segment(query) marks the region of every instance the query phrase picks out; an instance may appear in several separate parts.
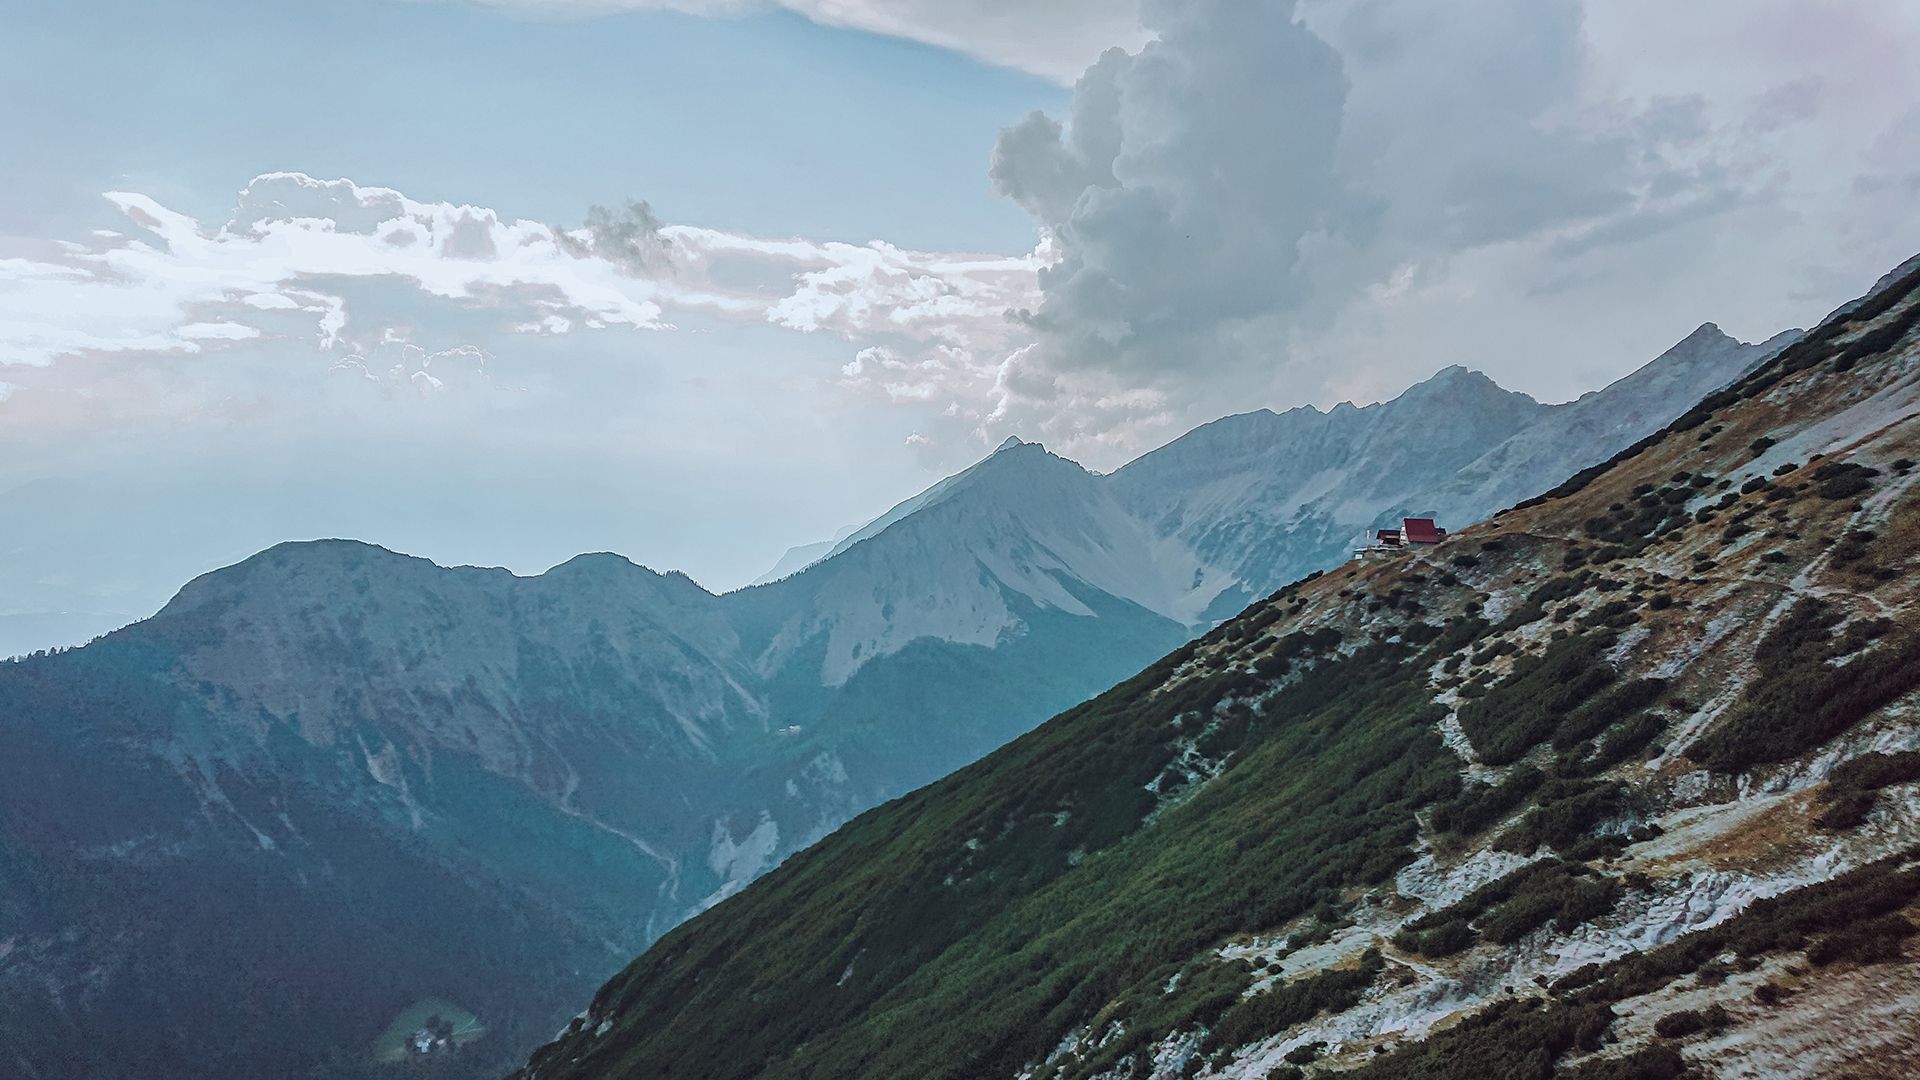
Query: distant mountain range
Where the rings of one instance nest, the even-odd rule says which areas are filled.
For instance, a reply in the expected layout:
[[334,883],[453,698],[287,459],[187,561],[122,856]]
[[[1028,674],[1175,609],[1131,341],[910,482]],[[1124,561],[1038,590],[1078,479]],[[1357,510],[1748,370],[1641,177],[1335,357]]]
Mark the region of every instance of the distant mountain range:
[[1105,476],[1017,439],[761,585],[720,596],[613,555],[583,555],[537,577],[435,564],[347,540],[282,545],[190,582],[159,614],[81,649],[0,666],[0,994],[15,1006],[0,1023],[0,1057],[35,1077],[362,1075],[371,1038],[418,998],[446,998],[478,1014],[493,1034],[463,1052],[475,1076],[510,1066],[629,956],[864,810],[941,777],[1115,682],[1290,580],[1339,564],[1370,527],[1418,511],[1456,528],[1536,493],[1658,429],[1698,397],[1758,367],[1794,336],[1744,346],[1707,325],[1635,374],[1569,405],[1545,406],[1457,366],[1381,405],[1250,413],[1211,423]]

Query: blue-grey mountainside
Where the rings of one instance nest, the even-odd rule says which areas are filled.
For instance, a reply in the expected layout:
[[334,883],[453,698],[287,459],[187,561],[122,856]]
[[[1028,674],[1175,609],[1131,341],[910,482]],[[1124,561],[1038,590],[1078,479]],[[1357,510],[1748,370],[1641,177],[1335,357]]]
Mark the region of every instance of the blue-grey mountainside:
[[[1694,399],[1754,370],[1788,339],[1745,346],[1706,326],[1634,375],[1568,405],[1546,406],[1456,366],[1383,405],[1250,413],[1209,424],[1105,476],[1017,439],[822,551],[802,552],[779,580],[721,596],[613,555],[584,555],[536,577],[432,564],[348,540],[284,544],[192,581],[157,615],[81,648],[0,665],[0,992],[0,1064],[31,1078],[367,1074],[381,1030],[420,1001],[449,1001],[486,1029],[449,1069],[482,1076],[517,1065],[632,955],[866,809],[920,788],[1124,678],[1290,580],[1338,565],[1370,526],[1425,511],[1459,527],[1540,491],[1659,429]],[[1093,805],[1059,812],[1108,820]]]

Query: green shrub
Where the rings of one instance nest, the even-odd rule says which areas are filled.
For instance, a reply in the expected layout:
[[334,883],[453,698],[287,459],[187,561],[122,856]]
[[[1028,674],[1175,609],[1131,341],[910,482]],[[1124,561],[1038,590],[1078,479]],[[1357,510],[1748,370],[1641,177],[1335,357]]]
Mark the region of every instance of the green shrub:
[[1547,779],[1542,771],[1530,765],[1522,765],[1512,770],[1504,782],[1496,786],[1475,783],[1465,784],[1457,795],[1436,805],[1431,816],[1431,824],[1436,831],[1466,836],[1481,832],[1521,805]]
[[1663,1016],[1655,1024],[1655,1033],[1662,1038],[1677,1039],[1705,1031],[1719,1031],[1730,1024],[1732,1018],[1722,1006],[1714,1005],[1702,1010],[1683,1009]]
[[1808,950],[1808,958],[1815,966],[1825,966],[1842,961],[1863,964],[1889,962],[1903,959],[1902,943],[1917,932],[1915,926],[1902,915],[1888,913],[1862,921],[1829,934]]
[[1578,865],[1547,859],[1521,868],[1473,891],[1453,904],[1408,922],[1394,938],[1396,947],[1434,959],[1468,948],[1479,933],[1498,944],[1511,944],[1549,922],[1563,932],[1612,910],[1622,890],[1617,882]]
[[[1576,994],[1570,1000],[1595,1003],[1620,1001],[1652,993],[1729,951],[1744,959],[1804,947],[1810,936],[1855,927],[1903,909],[1920,897],[1920,869],[1900,869],[1920,851],[1905,851],[1829,880],[1779,896],[1759,900],[1731,919],[1707,930],[1697,931],[1651,951],[1630,955],[1606,964],[1587,965],[1552,984],[1555,994]],[[1897,924],[1877,926],[1882,933],[1898,933]]]
[[1497,765],[1516,761],[1529,749],[1549,737],[1563,716],[1616,679],[1615,670],[1602,659],[1614,639],[1610,633],[1577,635],[1551,644],[1542,654],[1519,659],[1510,675],[1481,698],[1463,705],[1458,716],[1463,731],[1482,761]]
[[1253,996],[1239,999],[1223,1013],[1203,1045],[1208,1051],[1254,1042],[1325,1012],[1337,1012],[1353,1007],[1384,968],[1384,960],[1378,950],[1368,950],[1357,967],[1349,969],[1336,969],[1272,987]]
[[1323,1040],[1300,1045],[1288,1051],[1283,1057],[1284,1062],[1294,1065],[1304,1065],[1315,1061],[1325,1052],[1326,1044]]
[[1668,688],[1668,680],[1657,678],[1639,678],[1617,686],[1577,706],[1555,727],[1551,742],[1556,749],[1568,749],[1637,715],[1658,701]]
[[1920,780],[1920,751],[1906,751],[1894,753],[1870,753],[1853,758],[1837,766],[1830,777],[1830,782],[1837,787],[1870,790]]
[[1860,654],[1841,666],[1828,663],[1850,647],[1845,636],[1836,643],[1830,629],[1842,616],[1830,605],[1812,598],[1801,600],[1763,640],[1756,652],[1760,672],[1725,718],[1687,751],[1689,759],[1716,771],[1734,771],[1754,764],[1787,760],[1823,744],[1874,712],[1920,686],[1920,634],[1910,634]]
[[1556,767],[1560,774],[1569,778],[1597,775],[1644,752],[1670,726],[1669,718],[1657,712],[1647,711],[1632,716],[1607,732],[1590,752],[1584,755],[1577,749],[1564,754]]
[[1340,1075],[1343,1080],[1540,1080],[1552,1074],[1554,1061],[1572,1050],[1598,1051],[1615,1016],[1607,1004],[1544,1003],[1536,999],[1506,999],[1418,1043]]
[[1848,370],[1860,360],[1876,354],[1888,351],[1901,342],[1920,319],[1920,304],[1916,304],[1903,313],[1900,317],[1862,335],[1843,349],[1835,359],[1832,369],[1838,372]]
[[1470,947],[1478,937],[1469,922],[1463,919],[1454,919],[1422,931],[1403,928],[1394,935],[1393,942],[1401,951],[1431,958],[1440,958],[1456,954]]
[[1817,826],[1827,831],[1844,831],[1856,828],[1867,820],[1878,800],[1877,793],[1865,790],[1847,789],[1832,794],[1824,811],[1814,819]]
[[1816,485],[1815,492],[1822,498],[1833,500],[1850,499],[1872,489],[1872,479],[1880,475],[1878,470],[1855,463],[1831,463],[1820,467],[1811,475]]
[[1601,823],[1621,813],[1625,807],[1625,787],[1616,782],[1567,780],[1552,780],[1542,787],[1540,804],[1498,839],[1496,847],[1528,855],[1546,845],[1563,853],[1571,851]]
[[1680,1053],[1669,1045],[1656,1044],[1620,1057],[1596,1057],[1570,1069],[1557,1070],[1554,1074],[1556,1080],[1675,1080],[1689,1074],[1687,1063]]

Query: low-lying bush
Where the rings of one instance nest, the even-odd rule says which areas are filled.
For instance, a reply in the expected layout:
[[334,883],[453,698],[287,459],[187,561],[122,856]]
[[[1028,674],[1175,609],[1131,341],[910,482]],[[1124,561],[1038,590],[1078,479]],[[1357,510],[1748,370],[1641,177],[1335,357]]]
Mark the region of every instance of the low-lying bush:
[[1482,760],[1490,764],[1507,764],[1518,760],[1527,750],[1548,738],[1564,716],[1615,680],[1616,671],[1602,659],[1615,638],[1609,633],[1589,633],[1554,642],[1541,655],[1524,657],[1516,662],[1512,673],[1484,696],[1461,707],[1459,715],[1460,726]]
[[[1754,764],[1786,760],[1825,743],[1875,711],[1920,686],[1920,634],[1910,634],[1861,653],[1838,667],[1830,661],[1858,650],[1850,635],[1836,640],[1831,630],[1843,616],[1833,605],[1814,598],[1802,599],[1766,636],[1755,651],[1760,671],[1725,718],[1687,751],[1689,759],[1716,771],[1734,771]],[[1881,632],[1877,626],[1868,626],[1861,635]]]
[[1678,1039],[1704,1031],[1717,1031],[1723,1029],[1731,1023],[1731,1016],[1723,1006],[1713,1005],[1703,1010],[1682,1009],[1663,1016],[1655,1022],[1655,1033],[1662,1038]]

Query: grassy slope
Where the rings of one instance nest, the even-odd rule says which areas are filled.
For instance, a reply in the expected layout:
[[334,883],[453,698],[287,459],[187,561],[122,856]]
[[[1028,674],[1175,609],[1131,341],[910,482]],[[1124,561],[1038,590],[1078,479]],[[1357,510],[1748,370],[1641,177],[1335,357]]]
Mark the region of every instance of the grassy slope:
[[[955,775],[865,815],[724,905],[671,934],[600,991],[579,1031],[537,1055],[529,1072],[544,1079],[594,1076],[769,1077],[1013,1076],[1077,1030],[1120,1035],[1042,1071],[1084,1077],[1173,1032],[1219,1027],[1251,1040],[1346,1001],[1351,988],[1306,979],[1241,1001],[1255,974],[1213,954],[1234,935],[1338,919],[1343,906],[1414,857],[1422,808],[1438,803],[1461,820],[1487,789],[1461,791],[1459,760],[1439,747],[1433,672],[1464,669],[1439,684],[1501,707],[1463,710],[1473,746],[1504,761],[1529,753],[1543,770],[1503,810],[1522,814],[1497,842],[1515,851],[1550,847],[1577,861],[1603,858],[1626,841],[1593,836],[1635,793],[1594,776],[1643,751],[1668,723],[1651,705],[1668,693],[1598,659],[1615,633],[1646,622],[1657,639],[1691,624],[1653,577],[1629,584],[1609,577],[1648,553],[1687,547],[1773,507],[1802,514],[1809,536],[1781,531],[1785,572],[1828,560],[1843,507],[1873,487],[1835,493],[1820,473],[1730,496],[1720,510],[1692,511],[1705,470],[1737,467],[1753,434],[1805,425],[1844,403],[1920,315],[1911,279],[1691,412],[1671,428],[1504,519],[1504,546],[1464,536],[1421,569],[1356,567],[1284,590],[1204,639]],[[1722,770],[1744,767],[1742,730],[1766,733],[1764,754],[1777,758],[1813,747],[1913,686],[1909,637],[1850,643],[1818,628],[1777,646],[1796,659],[1757,680],[1701,754]],[[1546,1075],[1561,1052],[1595,1044],[1611,1019],[1604,1000],[1494,1013],[1456,1037],[1488,1075]],[[1870,690],[1811,726],[1793,727],[1790,684],[1814,657],[1868,665],[1846,684]],[[1542,550],[1561,567],[1542,599],[1495,626],[1477,617],[1476,590],[1534,575]],[[1554,699],[1526,631],[1556,602],[1557,651],[1599,712]],[[1154,813],[1180,762],[1225,768]],[[1381,1075],[1422,1075],[1418,1046],[1373,1067]],[[1556,914],[1505,910],[1501,917],[1542,924]]]

